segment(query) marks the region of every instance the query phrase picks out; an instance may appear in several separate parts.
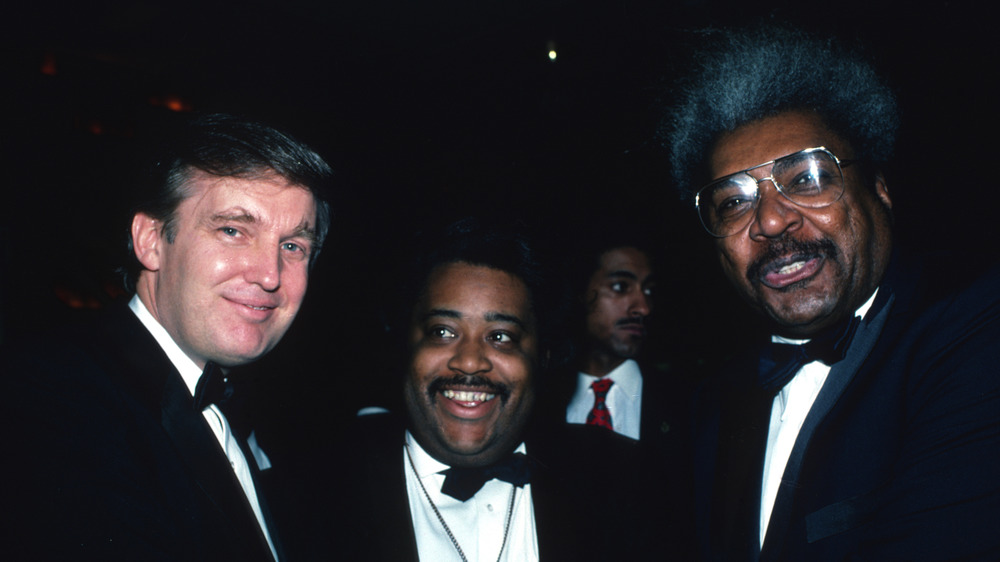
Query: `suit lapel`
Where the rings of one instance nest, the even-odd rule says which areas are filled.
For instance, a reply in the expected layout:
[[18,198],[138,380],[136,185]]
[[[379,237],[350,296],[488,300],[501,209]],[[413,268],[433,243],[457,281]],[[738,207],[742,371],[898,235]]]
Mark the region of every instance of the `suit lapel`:
[[269,552],[267,543],[240,485],[216,439],[207,425],[202,413],[194,411],[190,393],[176,372],[165,379],[161,407],[161,424],[174,445],[178,455],[190,469],[193,479],[222,517],[226,519],[236,540],[245,541],[250,537],[255,537],[259,547]]
[[152,336],[130,310],[125,306],[113,311],[108,334],[99,337],[104,345],[110,345],[117,348],[117,352],[107,356],[108,363],[105,367],[139,398],[143,401],[152,416],[159,418],[162,427],[178,456],[190,470],[191,478],[228,524],[233,544],[245,545],[248,537],[256,537],[260,548],[245,549],[270,559],[270,549],[228,460],[200,412],[194,410],[192,397],[179,374]]
[[780,545],[785,543],[784,535],[787,530],[793,502],[794,490],[798,488],[798,482],[804,457],[810,442],[819,426],[842,397],[846,389],[855,378],[877,342],[894,303],[895,297],[887,286],[884,290],[885,305],[873,311],[874,315],[871,319],[860,324],[845,359],[832,367],[826,381],[809,412],[797,437],[784,472],[769,523],[764,552],[764,559],[774,558],[780,553]]
[[[372,560],[399,562],[418,562],[417,549],[406,486],[403,452],[405,441],[405,432],[401,421],[392,415],[372,415],[361,419],[363,430],[359,431],[357,449],[363,452],[364,462],[355,466],[365,471],[357,480],[366,484],[351,492],[357,499],[356,503],[368,515],[363,520],[368,522],[365,528],[358,530],[364,552],[356,553]],[[336,506],[335,509],[350,509],[354,506]]]
[[723,504],[716,503],[713,509],[713,516],[718,523],[714,527],[723,529],[724,553],[739,553],[739,560],[757,560],[759,553],[760,508],[764,456],[772,400],[754,389],[745,393],[731,395],[734,399],[723,413],[724,425],[730,429],[724,434],[716,470],[715,480],[721,491],[717,498],[723,499]]

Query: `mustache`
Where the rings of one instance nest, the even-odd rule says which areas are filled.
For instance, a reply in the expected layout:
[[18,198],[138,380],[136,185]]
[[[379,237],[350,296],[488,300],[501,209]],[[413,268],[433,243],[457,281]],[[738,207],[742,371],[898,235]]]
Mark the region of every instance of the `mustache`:
[[477,375],[466,375],[460,374],[449,377],[439,377],[430,382],[427,388],[428,396],[432,399],[441,391],[450,386],[463,386],[476,388],[488,393],[495,394],[505,403],[511,394],[510,388],[505,384],[492,381],[484,377]]
[[747,277],[752,283],[759,279],[767,269],[775,268],[779,262],[788,262],[790,257],[795,259],[813,256],[822,256],[834,261],[839,261],[839,252],[836,245],[830,239],[825,239],[810,241],[803,241],[787,238],[772,241],[766,248],[763,254],[753,261],[747,269]]
[[643,327],[645,318],[644,316],[630,316],[618,320],[615,323],[616,326],[636,325],[642,327]]

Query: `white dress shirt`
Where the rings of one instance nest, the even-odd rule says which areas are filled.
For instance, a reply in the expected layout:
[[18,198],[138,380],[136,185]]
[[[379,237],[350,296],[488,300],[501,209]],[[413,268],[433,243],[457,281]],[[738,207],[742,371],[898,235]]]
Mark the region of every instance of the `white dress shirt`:
[[[237,441],[233,436],[227,420],[220,410],[213,403],[202,411],[205,419],[226,455],[236,476],[240,483],[267,541],[275,560],[279,559],[262,514],[248,463]],[[203,372],[176,344],[165,329],[151,314],[136,294],[129,303],[129,307],[155,339],[180,374],[193,398],[197,383]],[[255,437],[251,432],[248,443],[250,449],[258,463],[258,467],[262,470],[270,467],[269,459],[257,445]]]
[[[461,562],[461,558],[428,500],[428,495],[469,561],[490,562],[496,561],[503,546],[501,561],[516,562],[537,562],[539,558],[530,483],[518,488],[509,483],[495,479],[488,481],[472,498],[463,502],[442,493],[441,489],[445,476],[438,473],[449,468],[423,450],[408,431],[402,457],[411,517],[417,542],[419,560],[427,562]],[[506,544],[503,544],[508,507],[513,492],[514,502]],[[523,442],[515,451],[525,453]]]
[[578,373],[578,382],[576,390],[567,407],[566,418],[567,423],[584,424],[594,405],[594,392],[591,386],[594,382],[603,378],[612,380],[614,384],[610,387],[605,402],[612,419],[612,426],[615,432],[636,440],[640,439],[641,404],[643,380],[637,361],[627,359],[604,377],[596,377],[582,372]]
[[[800,430],[809,412],[826,380],[831,368],[819,361],[813,361],[803,366],[775,397],[772,406],[764,464],[761,501],[760,522],[760,545],[763,546],[766,531],[783,475]],[[876,292],[854,314],[863,318],[874,302]],[[774,335],[771,340],[776,343],[803,344],[810,340],[793,340]]]

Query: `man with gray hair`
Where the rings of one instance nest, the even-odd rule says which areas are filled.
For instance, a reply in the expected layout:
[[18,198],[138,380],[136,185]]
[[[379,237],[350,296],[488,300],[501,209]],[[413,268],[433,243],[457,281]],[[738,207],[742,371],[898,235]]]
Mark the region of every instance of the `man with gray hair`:
[[696,496],[699,540],[704,558],[714,560],[837,560],[996,559],[1000,554],[1000,378],[995,361],[1000,347],[1000,277],[995,267],[985,278],[964,281],[962,291],[937,288],[894,244],[891,196],[884,170],[892,154],[898,122],[894,95],[863,57],[831,41],[773,24],[750,31],[720,31],[707,34],[715,43],[697,56],[698,71],[685,85],[665,123],[675,184],[697,211],[726,277],[770,326],[757,352],[708,382],[697,408]]

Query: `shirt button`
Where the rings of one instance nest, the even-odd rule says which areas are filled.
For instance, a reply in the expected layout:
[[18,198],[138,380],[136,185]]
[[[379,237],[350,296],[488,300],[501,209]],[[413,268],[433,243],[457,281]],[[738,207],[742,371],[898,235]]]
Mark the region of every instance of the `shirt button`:
[[494,508],[493,508],[492,504],[487,504],[487,509],[489,512],[493,512]]

